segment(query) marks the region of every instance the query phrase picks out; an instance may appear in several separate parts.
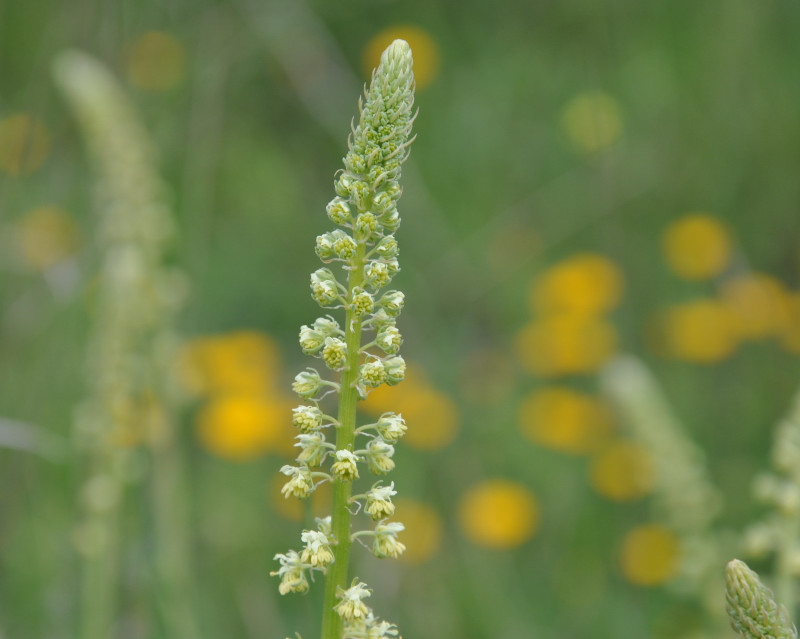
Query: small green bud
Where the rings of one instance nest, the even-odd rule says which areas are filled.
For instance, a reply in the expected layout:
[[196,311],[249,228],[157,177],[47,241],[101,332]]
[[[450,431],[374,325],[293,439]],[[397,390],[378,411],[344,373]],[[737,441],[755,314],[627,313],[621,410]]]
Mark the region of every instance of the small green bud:
[[336,280],[332,272],[326,268],[321,268],[311,274],[311,281],[312,297],[322,306],[327,306],[335,302],[338,297],[339,293]]
[[339,370],[345,365],[347,354],[347,348],[344,341],[335,337],[326,337],[325,344],[322,354],[323,359],[327,366],[333,370]]
[[374,307],[374,301],[372,295],[360,287],[354,287],[352,297],[351,304],[357,316],[362,316],[371,313]]
[[392,458],[394,454],[394,447],[378,436],[369,442],[367,446],[365,455],[368,465],[370,471],[375,474],[385,474],[394,469],[395,463]]
[[352,237],[340,230],[336,230],[332,235],[334,236],[334,241],[332,247],[338,257],[342,259],[348,260],[355,254],[357,246],[356,243]]
[[359,477],[357,465],[358,457],[351,451],[342,449],[336,451],[335,456],[336,460],[332,465],[331,470],[334,476],[341,481],[353,481]]
[[336,224],[340,225],[344,225],[350,222],[351,218],[350,208],[347,202],[341,197],[337,197],[330,201],[326,207],[326,211],[329,219]]
[[377,345],[386,353],[392,355],[397,353],[402,343],[402,338],[400,333],[396,327],[388,326],[379,332],[376,338]]
[[386,379],[386,374],[383,363],[379,360],[367,362],[361,365],[359,373],[359,380],[367,388],[375,388],[381,385]]
[[356,219],[354,228],[356,236],[361,239],[369,239],[377,228],[378,223],[375,215],[370,212],[366,212],[358,215]]
[[397,317],[402,311],[404,304],[404,294],[400,291],[393,290],[391,291],[387,291],[381,298],[378,303],[381,308],[385,310],[387,314],[393,317]]
[[391,182],[386,188],[384,192],[391,198],[395,201],[399,200],[402,194],[402,188],[398,182]]
[[383,365],[386,376],[386,383],[391,386],[399,383],[404,379],[406,367],[404,359],[400,356],[396,356],[383,361]]
[[302,405],[293,409],[293,414],[292,419],[294,426],[304,433],[310,433],[319,429],[322,424],[323,413],[318,407]]
[[395,207],[388,212],[380,217],[379,221],[387,233],[394,233],[398,229],[401,221],[399,214]]
[[343,333],[338,322],[329,316],[325,316],[316,319],[313,325],[314,330],[324,337],[342,335]]
[[355,180],[352,185],[352,201],[357,205],[358,209],[363,211],[368,209],[371,198],[371,190],[366,182],[359,180]]
[[302,325],[299,335],[299,340],[303,353],[310,355],[314,355],[323,347],[325,337],[307,325]]
[[394,317],[389,315],[384,308],[379,308],[373,315],[370,321],[372,328],[378,333],[387,327],[394,326],[396,321]]
[[351,152],[347,154],[343,161],[346,169],[353,174],[363,174],[367,169],[364,159],[360,154]]
[[388,284],[391,279],[388,267],[385,263],[376,261],[370,261],[365,267],[364,272],[367,286],[373,290],[377,290]]
[[376,425],[377,431],[384,440],[389,443],[395,443],[406,434],[407,428],[404,420],[401,415],[396,414],[392,412],[388,412],[381,415]]
[[389,235],[381,239],[374,249],[381,258],[388,259],[397,257],[399,251],[397,243],[393,235]]
[[333,238],[331,233],[325,233],[325,234],[317,236],[316,243],[315,252],[320,259],[324,261],[328,261],[334,257]]
[[[345,172],[341,172],[337,178],[334,185],[334,189],[337,195],[341,198],[347,198],[351,197],[354,180],[352,176]],[[349,207],[345,204],[347,212],[347,216],[349,219]],[[330,206],[337,200],[333,200],[329,205]],[[331,212],[328,208],[328,215],[331,216]],[[335,220],[331,220],[336,223],[340,223]]]
[[396,258],[392,258],[385,261],[387,268],[390,277],[394,277],[398,273],[400,269],[398,260]]
[[381,216],[390,212],[395,206],[394,200],[392,198],[386,191],[381,191],[374,196],[373,201],[373,207],[376,213]]
[[307,399],[315,396],[321,387],[321,379],[318,373],[313,369],[308,369],[297,374],[291,387],[299,396]]

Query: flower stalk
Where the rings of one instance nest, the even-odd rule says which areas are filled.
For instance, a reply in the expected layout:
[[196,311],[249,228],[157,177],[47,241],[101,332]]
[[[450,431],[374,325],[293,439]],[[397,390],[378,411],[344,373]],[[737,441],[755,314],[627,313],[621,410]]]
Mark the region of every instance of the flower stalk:
[[[298,466],[285,466],[281,470],[289,479],[283,489],[284,496],[307,497],[316,489],[315,476],[329,477],[333,484],[332,516],[318,522],[318,531],[303,531],[302,539],[309,541],[305,551],[275,555],[282,567],[271,574],[281,577],[280,593],[305,592],[309,586],[308,572],[316,570],[326,574],[321,639],[348,639],[398,637],[395,625],[377,619],[363,601],[372,592],[356,578],[350,585],[349,562],[353,539],[373,536],[372,553],[378,557],[396,557],[406,548],[396,537],[403,524],[386,520],[395,512],[391,499],[395,485],[382,489],[376,483],[370,491],[354,495],[353,482],[361,478],[360,465],[373,474],[384,474],[394,469],[394,444],[407,430],[401,416],[387,412],[376,424],[357,425],[357,402],[382,384],[395,385],[405,376],[405,361],[397,354],[403,339],[395,325],[405,299],[400,291],[388,291],[380,294],[399,270],[397,242],[393,236],[401,221],[396,206],[402,191],[399,182],[402,164],[408,156],[413,118],[414,82],[410,47],[404,40],[395,40],[383,53],[363,101],[359,101],[359,122],[353,125],[343,169],[335,181],[336,196],[327,206],[328,218],[339,227],[316,238],[316,253],[324,264],[339,263],[348,278],[344,286],[329,267],[320,268],[311,275],[311,296],[324,309],[345,308],[344,329],[330,316],[319,318],[310,326],[302,326],[299,337],[302,352],[320,358],[339,380],[324,379],[314,368],[298,373],[292,389],[309,403],[295,408],[293,421],[298,430]],[[332,388],[339,402],[335,420],[319,407]],[[352,533],[354,514],[364,511],[374,523],[371,528]],[[332,446],[321,430],[334,428],[336,443]],[[330,474],[311,469],[328,465]]]

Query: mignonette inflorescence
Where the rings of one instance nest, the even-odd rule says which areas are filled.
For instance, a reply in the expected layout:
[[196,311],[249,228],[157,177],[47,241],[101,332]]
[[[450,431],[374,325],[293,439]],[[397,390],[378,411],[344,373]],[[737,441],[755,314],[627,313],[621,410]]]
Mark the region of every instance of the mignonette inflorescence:
[[[413,119],[414,81],[411,50],[404,40],[395,40],[383,53],[363,101],[359,101],[360,120],[352,128],[344,164],[335,181],[336,197],[327,204],[327,216],[338,228],[317,237],[315,252],[325,266],[311,273],[311,296],[325,310],[344,309],[346,322],[342,325],[329,314],[300,329],[299,342],[304,353],[320,359],[329,373],[324,375],[312,367],[297,374],[292,388],[306,403],[294,409],[293,422],[299,432],[296,445],[300,450],[295,465],[286,465],[280,470],[288,478],[282,490],[285,497],[306,498],[325,480],[333,483],[332,516],[317,520],[317,529],[302,531],[303,549],[275,555],[281,567],[271,574],[281,577],[280,593],[307,591],[314,571],[326,574],[325,605],[322,622],[324,639],[399,637],[395,625],[377,619],[364,601],[372,592],[356,578],[348,585],[347,565],[352,541],[368,539],[372,542],[363,544],[377,557],[398,557],[406,548],[397,537],[404,525],[388,519],[394,515],[394,483],[376,482],[366,493],[354,495],[352,486],[364,470],[380,476],[394,470],[394,444],[406,433],[406,426],[401,414],[385,413],[377,422],[356,427],[356,402],[381,384],[396,385],[405,377],[405,362],[398,352],[403,340],[395,324],[404,304],[403,292],[385,289],[399,270],[398,247],[394,234],[401,223],[396,204],[402,192],[399,182],[402,164],[408,158]],[[370,528],[351,533],[351,515],[361,511],[373,522]],[[338,417],[326,414],[320,403],[331,391],[338,395]],[[340,281],[332,267],[339,265],[346,282]],[[362,332],[372,336],[362,340]]]

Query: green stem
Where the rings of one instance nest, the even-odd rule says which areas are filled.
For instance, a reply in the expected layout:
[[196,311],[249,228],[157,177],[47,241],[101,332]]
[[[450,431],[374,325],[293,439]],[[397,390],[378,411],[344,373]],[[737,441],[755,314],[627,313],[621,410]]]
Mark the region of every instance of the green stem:
[[[337,590],[347,588],[349,559],[351,543],[350,534],[350,513],[348,505],[352,492],[352,482],[333,480],[332,531],[337,543],[334,547],[335,560],[328,570],[326,577],[321,635],[322,639],[341,639],[343,632],[343,621],[333,609],[337,602]],[[336,446],[337,450],[352,449],[355,438],[356,406],[358,398],[356,386],[360,362],[361,321],[352,308],[348,308],[346,315],[345,340],[347,348],[347,362],[342,374],[339,396],[339,407]],[[352,261],[348,281],[349,292],[362,284],[365,249],[364,244],[359,243]]]

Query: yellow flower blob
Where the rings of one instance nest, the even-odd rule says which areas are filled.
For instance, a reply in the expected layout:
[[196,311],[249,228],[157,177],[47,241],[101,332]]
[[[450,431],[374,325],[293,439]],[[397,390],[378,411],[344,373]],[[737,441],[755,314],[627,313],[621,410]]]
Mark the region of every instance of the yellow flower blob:
[[128,46],[126,53],[128,79],[133,86],[146,91],[162,91],[172,88],[184,77],[186,66],[186,55],[183,45],[171,34],[158,31],[150,31],[143,34]]
[[657,315],[651,327],[653,344],[656,351],[666,357],[684,361],[702,364],[714,364],[731,356],[738,346],[738,328],[734,317],[729,308],[720,302],[712,299],[701,299],[673,306]]
[[570,142],[580,151],[587,153],[595,152],[611,146],[620,138],[623,128],[621,111],[616,100],[610,96],[600,91],[593,91],[580,94],[571,100],[565,107],[561,116],[561,125]]
[[652,488],[653,480],[652,459],[649,451],[642,446],[632,442],[619,440],[604,447],[592,460],[589,468],[591,485],[598,494],[615,501],[626,501],[638,499],[648,494]]
[[438,73],[440,58],[438,46],[429,33],[418,26],[409,24],[391,26],[374,35],[365,46],[363,54],[363,67],[367,76],[378,66],[383,50],[396,39],[402,39],[408,42],[413,52],[414,60],[414,76],[417,89],[423,88],[431,83]]
[[24,263],[34,269],[42,271],[75,254],[79,244],[79,236],[77,227],[71,217],[61,208],[54,206],[46,206],[29,211],[16,225],[16,235],[20,255]]
[[366,400],[358,405],[368,414],[377,416],[385,412],[391,411],[402,415],[406,422],[408,430],[401,442],[415,449],[430,451],[442,449],[454,440],[458,430],[459,418],[457,406],[451,398],[431,385],[421,368],[410,366],[407,370],[405,380],[401,384],[391,387],[383,385],[370,393]]
[[623,288],[623,278],[620,269],[608,258],[602,255],[590,253],[583,253],[571,257],[552,267],[534,281],[531,297],[531,303],[534,313],[547,314],[565,312],[580,314],[599,314],[607,312],[615,308],[621,300]]
[[38,120],[26,113],[19,113],[0,120],[0,169],[10,175],[15,176],[27,175],[33,172],[41,166],[51,151],[51,138],[45,126]]
[[299,523],[304,521],[308,515],[307,511],[310,507],[310,515],[314,517],[324,517],[330,514],[330,508],[332,497],[331,482],[320,483],[308,499],[302,500],[292,497],[287,498],[280,492],[288,478],[281,473],[273,473],[268,489],[270,502],[275,512],[287,520]]
[[254,394],[232,394],[220,396],[206,403],[199,411],[196,424],[198,436],[202,444],[209,452],[225,459],[236,461],[245,461],[259,457],[272,448],[279,440],[283,433],[281,426],[290,408],[285,400]]
[[562,313],[531,322],[522,328],[517,336],[516,345],[519,359],[526,370],[535,375],[543,377],[552,377],[569,374],[583,374],[595,372],[616,352],[618,344],[618,336],[614,327],[607,321],[601,318]]
[[787,290],[781,282],[768,274],[760,273],[753,273],[747,275],[735,277],[724,282],[721,288],[721,297],[723,302],[731,312],[737,333],[744,339],[761,339],[776,335],[785,329],[791,321]]
[[396,508],[395,515],[391,518],[401,522],[406,526],[402,534],[402,541],[406,546],[406,551],[400,556],[401,560],[416,564],[421,564],[431,559],[441,548],[443,536],[443,522],[436,509],[430,505],[416,500],[405,498],[399,498],[394,500]]
[[670,268],[679,276],[689,280],[705,280],[715,277],[724,271],[730,263],[732,251],[731,240],[725,227],[717,218],[705,213],[693,213],[680,218],[668,227],[663,237],[663,250]]
[[674,576],[678,568],[680,548],[679,541],[674,533],[665,527],[651,524],[639,526],[628,532],[623,541],[620,553],[620,567],[625,578],[631,583],[641,586],[656,586],[664,583]]
[[491,479],[473,486],[463,495],[459,505],[459,522],[464,533],[471,542],[481,547],[500,550],[517,548],[533,537],[538,528],[540,516],[539,502],[526,487],[513,481],[502,479]]
[[181,381],[188,390],[197,394],[227,393],[234,392],[257,393],[269,390],[273,385],[281,365],[278,348],[274,341],[266,335],[253,331],[237,331],[231,333],[194,339],[186,344],[179,358],[178,371]]
[[611,430],[611,418],[608,406],[598,398],[564,387],[550,387],[536,390],[524,398],[519,411],[519,424],[524,435],[533,442],[539,445],[564,452],[576,454],[586,454],[596,449],[601,442],[607,438]]

